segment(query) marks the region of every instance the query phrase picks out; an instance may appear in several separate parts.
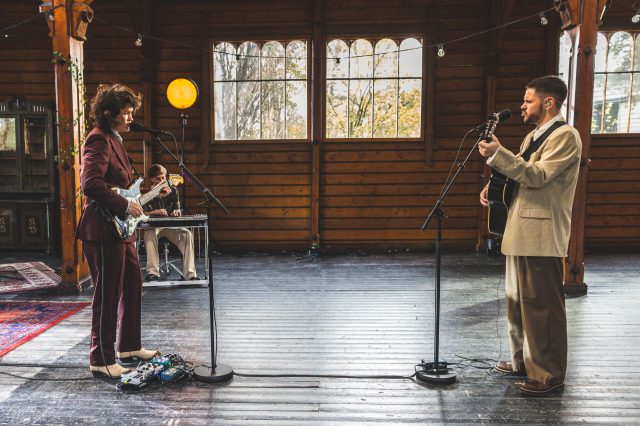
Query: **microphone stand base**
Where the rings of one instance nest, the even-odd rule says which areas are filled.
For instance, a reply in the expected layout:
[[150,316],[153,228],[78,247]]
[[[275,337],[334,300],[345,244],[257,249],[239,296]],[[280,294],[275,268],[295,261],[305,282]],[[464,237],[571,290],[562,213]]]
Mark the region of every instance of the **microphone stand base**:
[[430,384],[443,385],[451,384],[456,382],[457,377],[453,370],[446,367],[446,363],[438,363],[437,368],[434,368],[434,363],[423,364],[424,370],[416,372],[416,377],[419,381]]
[[227,382],[231,380],[233,376],[233,371],[231,367],[227,365],[219,365],[214,369],[207,366],[202,365],[194,368],[194,379],[197,381],[212,383],[220,383]]

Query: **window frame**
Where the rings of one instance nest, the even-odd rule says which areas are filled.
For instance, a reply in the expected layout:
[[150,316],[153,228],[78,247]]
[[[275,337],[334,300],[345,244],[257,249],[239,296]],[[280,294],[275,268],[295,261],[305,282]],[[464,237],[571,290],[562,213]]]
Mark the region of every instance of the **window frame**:
[[[312,38],[308,35],[301,35],[297,36],[280,36],[271,38],[265,37],[231,37],[209,38],[209,67],[208,71],[209,81],[209,104],[211,105],[209,113],[210,131],[210,144],[220,145],[221,144],[270,144],[311,143],[312,137],[312,119],[311,115],[312,107],[312,86],[313,82],[312,77]],[[307,119],[306,134],[306,138],[251,139],[216,139],[215,104],[215,72],[214,68],[215,64],[215,47],[222,43],[231,43],[236,49],[245,42],[252,42],[257,44],[261,49],[266,43],[275,41],[281,43],[285,49],[288,43],[298,40],[306,42],[306,64],[307,68],[306,73],[307,94],[306,109]],[[260,79],[255,81],[262,83],[269,80]]]
[[[636,28],[601,28],[596,35],[603,35],[607,41],[607,49],[604,60],[606,68],[610,59],[608,57],[610,40],[614,33],[625,32],[631,36],[633,41],[631,62],[632,70],[621,72],[596,72],[594,66],[594,83],[596,74],[605,76],[603,94],[603,100],[602,105],[606,104],[606,85],[608,74],[618,74],[627,73],[631,75],[630,84],[630,104],[632,103],[633,86],[635,78],[640,78],[640,69],[633,70],[634,61],[638,59],[633,57],[637,49],[636,45],[640,43],[640,31]],[[628,132],[590,132],[592,138],[621,138],[636,137],[640,136],[640,131]],[[558,38],[558,45],[556,56],[557,65],[556,70],[557,74],[561,72],[559,68],[560,62],[561,39],[565,36],[561,31]],[[594,92],[592,96],[591,116],[590,129],[593,124],[593,113],[594,109],[593,95],[595,95],[595,83],[594,86]],[[629,130],[631,124],[631,104],[630,106],[627,125]],[[600,114],[600,127],[603,128],[603,118]],[[569,59],[569,67],[573,66],[571,59],[572,53]],[[564,108],[562,110],[568,114],[568,110]],[[570,91],[575,89],[569,86]]]
[[[376,143],[423,142],[427,139],[429,114],[433,105],[427,105],[429,99],[428,92],[428,78],[433,79],[433,67],[429,67],[428,59],[435,61],[433,57],[428,57],[429,48],[424,47],[428,37],[426,33],[387,33],[367,34],[341,34],[336,33],[324,35],[322,51],[322,91],[321,95],[322,109],[322,133],[322,142],[333,143]],[[421,81],[420,132],[419,137],[401,137],[385,138],[377,137],[355,138],[351,137],[341,138],[328,138],[326,125],[327,113],[326,109],[328,80],[327,75],[327,52],[328,44],[335,40],[345,41],[350,48],[352,42],[362,39],[369,41],[375,53],[376,43],[384,39],[392,39],[399,47],[402,41],[411,37],[421,43]],[[398,76],[395,80],[399,82],[403,79]],[[375,74],[371,79],[376,80]]]

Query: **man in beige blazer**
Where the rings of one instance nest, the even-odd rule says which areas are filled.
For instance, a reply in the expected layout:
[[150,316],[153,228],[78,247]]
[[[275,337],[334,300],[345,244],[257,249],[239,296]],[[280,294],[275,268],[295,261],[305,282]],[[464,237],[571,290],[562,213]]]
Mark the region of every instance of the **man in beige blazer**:
[[[570,223],[574,195],[578,177],[582,144],[578,132],[571,126],[557,122],[564,122],[559,110],[567,95],[567,88],[564,82],[556,76],[545,76],[533,80],[527,85],[521,110],[524,122],[537,127],[525,137],[517,156],[504,148],[495,136],[488,142],[479,142],[479,151],[487,160],[488,165],[517,183],[508,215],[502,243],[502,252],[506,257],[505,288],[511,361],[499,361],[495,368],[504,373],[528,376],[519,388],[524,394],[543,395],[563,387],[567,362],[567,338],[565,304],[563,286],[563,259],[567,254],[571,227]],[[526,150],[537,140],[552,126],[556,127],[534,152]],[[480,194],[480,201],[483,206],[488,206],[486,186]]]

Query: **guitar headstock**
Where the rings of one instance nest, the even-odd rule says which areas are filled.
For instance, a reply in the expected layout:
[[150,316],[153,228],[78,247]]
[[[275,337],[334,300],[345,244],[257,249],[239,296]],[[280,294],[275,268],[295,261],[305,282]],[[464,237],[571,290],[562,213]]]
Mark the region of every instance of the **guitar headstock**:
[[177,186],[183,184],[184,184],[184,177],[178,174],[169,174],[167,178],[167,180],[171,186]]

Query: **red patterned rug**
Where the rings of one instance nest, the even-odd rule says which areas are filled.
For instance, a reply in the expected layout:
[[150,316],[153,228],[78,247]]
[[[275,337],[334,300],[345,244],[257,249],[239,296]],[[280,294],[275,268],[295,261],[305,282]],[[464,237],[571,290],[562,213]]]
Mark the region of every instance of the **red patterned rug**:
[[48,302],[26,301],[0,301],[0,357],[36,336],[90,304],[89,302]]

